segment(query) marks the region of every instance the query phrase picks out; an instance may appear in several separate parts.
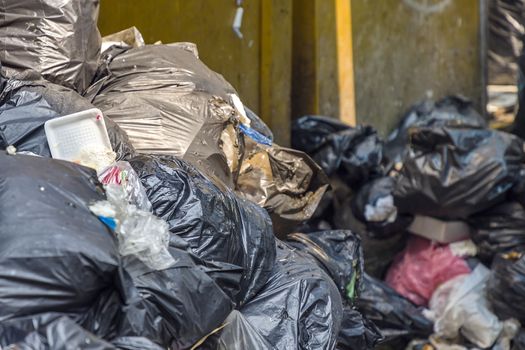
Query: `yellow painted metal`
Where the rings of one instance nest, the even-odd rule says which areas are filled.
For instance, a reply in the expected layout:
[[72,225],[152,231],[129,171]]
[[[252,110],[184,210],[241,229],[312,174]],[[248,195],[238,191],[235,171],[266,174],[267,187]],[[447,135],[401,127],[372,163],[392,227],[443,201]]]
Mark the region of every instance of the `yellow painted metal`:
[[350,0],[294,0],[293,67],[292,90],[292,117],[298,117],[308,114],[320,114],[340,118],[351,124],[355,124],[352,57],[352,46]]
[[337,55],[339,91],[339,115],[341,120],[351,125],[356,125],[356,120],[354,82],[353,52],[352,35],[351,0],[336,0],[336,15],[337,37]]
[[291,111],[291,66],[292,44],[292,23],[291,19],[292,11],[292,0],[264,0],[261,2],[262,8],[261,41],[261,85],[260,89],[261,115],[265,116],[267,122],[272,126],[275,138],[283,145],[289,145],[290,141]]

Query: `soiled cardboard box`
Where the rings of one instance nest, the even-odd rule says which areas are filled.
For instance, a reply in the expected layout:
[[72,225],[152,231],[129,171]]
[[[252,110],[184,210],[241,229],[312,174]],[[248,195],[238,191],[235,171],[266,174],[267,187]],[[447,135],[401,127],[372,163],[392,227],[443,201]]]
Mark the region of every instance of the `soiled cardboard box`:
[[408,229],[409,232],[441,243],[450,243],[467,239],[470,237],[470,228],[467,223],[460,221],[443,221],[435,218],[424,216],[415,216],[414,220]]

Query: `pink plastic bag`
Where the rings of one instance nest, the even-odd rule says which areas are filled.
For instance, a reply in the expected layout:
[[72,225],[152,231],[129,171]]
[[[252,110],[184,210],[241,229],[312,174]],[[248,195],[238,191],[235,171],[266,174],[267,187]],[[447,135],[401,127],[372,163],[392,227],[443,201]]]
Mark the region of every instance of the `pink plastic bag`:
[[409,240],[406,249],[398,255],[387,272],[386,283],[402,295],[417,305],[422,306],[426,306],[434,291],[443,283],[457,276],[470,273],[471,271],[464,259],[453,254],[449,245],[440,244],[417,236],[412,236]]

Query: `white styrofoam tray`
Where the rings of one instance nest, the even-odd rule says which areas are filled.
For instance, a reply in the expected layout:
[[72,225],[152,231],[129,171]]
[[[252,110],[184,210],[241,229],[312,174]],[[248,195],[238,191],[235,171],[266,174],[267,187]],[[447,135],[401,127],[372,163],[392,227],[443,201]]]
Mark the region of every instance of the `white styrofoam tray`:
[[50,120],[45,123],[45,131],[52,157],[58,159],[76,162],[83,150],[92,149],[103,149],[112,150],[111,144],[109,139],[102,112],[97,108],[92,109],[57,118]]

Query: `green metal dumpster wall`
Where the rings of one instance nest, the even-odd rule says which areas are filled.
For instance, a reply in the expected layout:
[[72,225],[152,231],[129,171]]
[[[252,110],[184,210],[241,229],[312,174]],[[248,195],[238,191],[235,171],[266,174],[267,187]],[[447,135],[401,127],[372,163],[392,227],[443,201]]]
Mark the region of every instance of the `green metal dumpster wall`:
[[478,0],[351,0],[352,12],[356,106],[358,122],[371,123],[384,133],[395,126],[400,116],[410,105],[427,96],[439,98],[448,94],[459,93],[471,98],[480,108],[484,89],[480,55],[480,7]]

